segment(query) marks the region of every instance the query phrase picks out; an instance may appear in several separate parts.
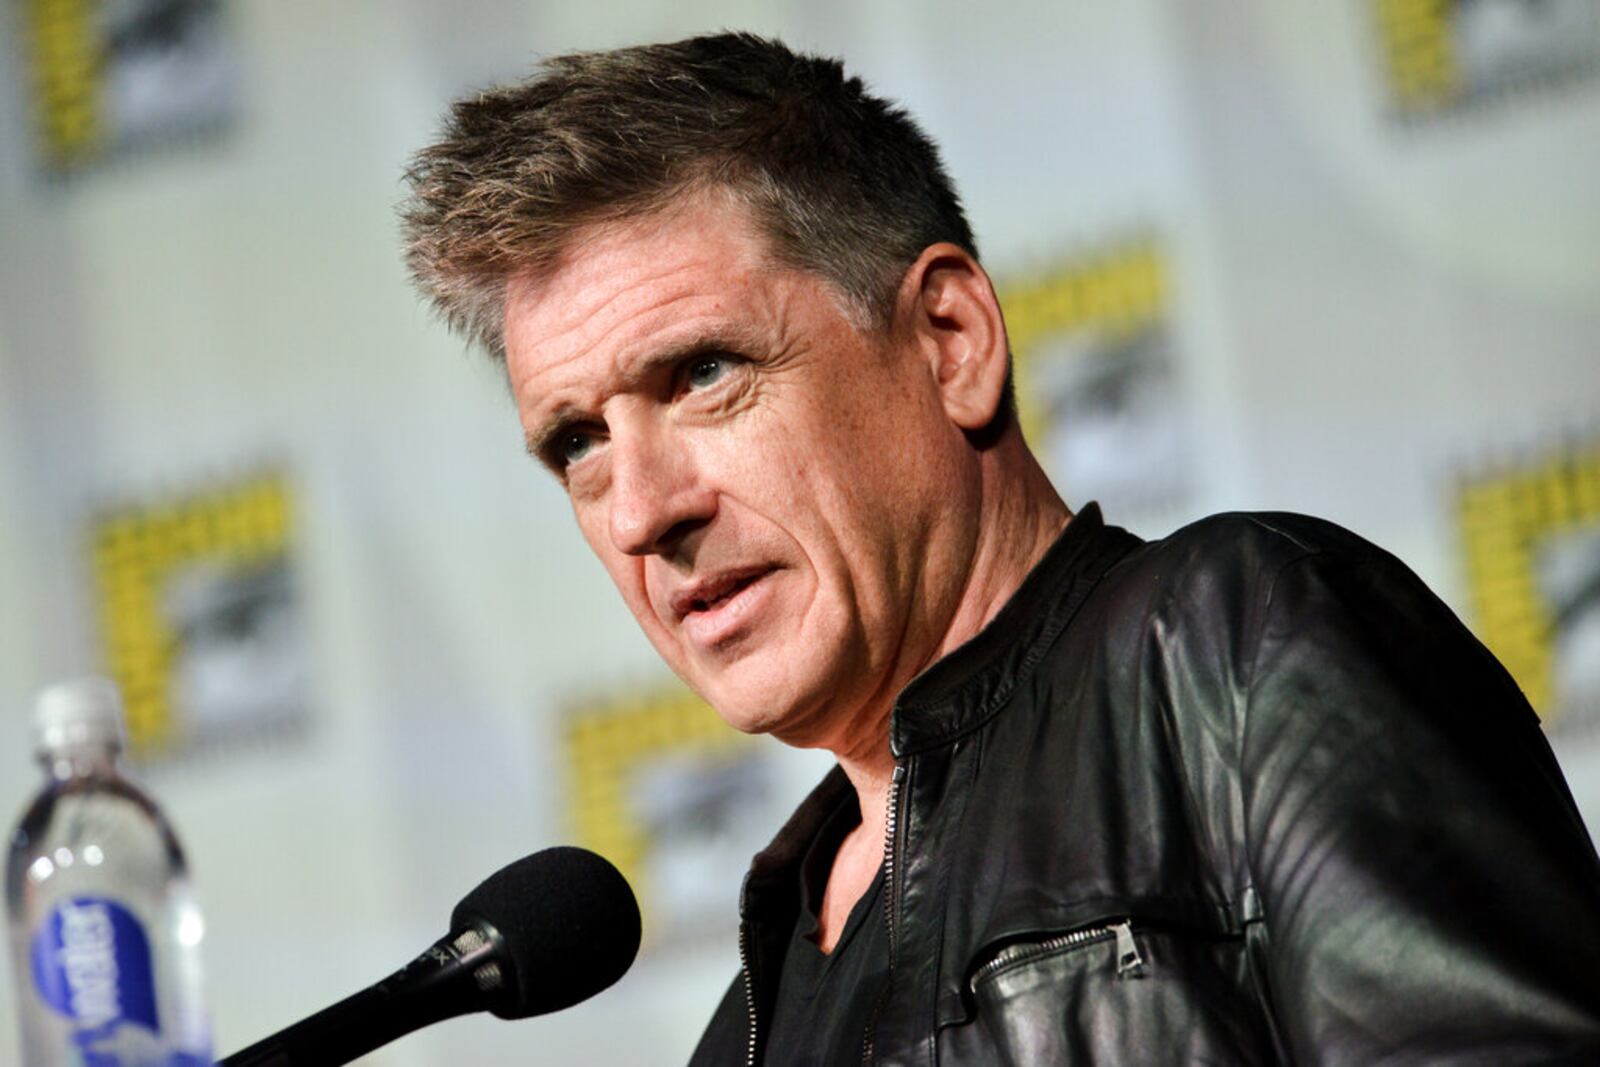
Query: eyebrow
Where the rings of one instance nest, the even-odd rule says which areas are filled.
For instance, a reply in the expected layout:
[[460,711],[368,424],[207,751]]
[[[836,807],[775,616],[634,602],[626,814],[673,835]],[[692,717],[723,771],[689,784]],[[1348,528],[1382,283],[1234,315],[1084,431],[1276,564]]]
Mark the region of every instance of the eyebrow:
[[[721,354],[737,354],[751,350],[753,338],[747,331],[732,329],[703,334],[658,350],[641,359],[624,373],[621,391],[637,390],[641,384],[659,376],[663,370],[678,366],[698,356]],[[556,407],[535,432],[525,435],[525,447],[529,455],[547,465],[546,458],[556,439],[569,424],[594,418],[592,414],[573,404],[564,402]]]

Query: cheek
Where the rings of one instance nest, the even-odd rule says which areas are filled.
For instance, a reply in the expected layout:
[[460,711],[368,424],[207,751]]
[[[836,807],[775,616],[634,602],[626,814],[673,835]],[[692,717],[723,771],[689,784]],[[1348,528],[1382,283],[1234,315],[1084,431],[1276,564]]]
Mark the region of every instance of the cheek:
[[644,574],[644,559],[616,551],[611,541],[607,522],[598,508],[592,510],[575,505],[574,512],[581,533],[593,553],[599,560],[627,605],[642,625],[649,629],[654,617],[650,610]]
[[758,538],[776,536],[791,542],[815,564],[819,555],[832,555],[827,543],[838,538],[838,516],[849,513],[844,501],[849,489],[849,478],[835,467],[834,457],[826,447],[819,447],[790,432],[744,436],[727,449],[719,448],[715,462],[705,467],[719,488],[719,494],[735,525],[743,525],[737,514],[747,513],[757,521],[749,533]]
[[609,539],[606,534],[604,519],[598,509],[586,507],[574,501],[571,506],[579,531],[593,553],[615,577],[612,564]]

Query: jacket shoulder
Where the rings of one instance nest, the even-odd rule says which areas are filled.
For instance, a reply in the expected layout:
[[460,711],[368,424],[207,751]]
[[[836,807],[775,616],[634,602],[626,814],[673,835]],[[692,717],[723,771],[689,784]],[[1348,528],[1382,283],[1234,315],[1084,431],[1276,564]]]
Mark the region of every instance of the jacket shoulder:
[[1320,518],[1289,512],[1228,512],[1210,516],[1184,526],[1165,538],[1145,543],[1148,561],[1157,565],[1179,563],[1202,573],[1231,569],[1255,574],[1274,573],[1284,566],[1316,555],[1338,559],[1397,562],[1392,555],[1346,528]]
[[1132,642],[1150,652],[1175,641],[1235,657],[1252,639],[1279,575],[1303,563],[1318,571],[1375,562],[1403,582],[1421,584],[1396,558],[1352,532],[1327,520],[1285,512],[1232,512],[1213,515],[1186,525],[1166,537],[1138,544],[1106,572],[1091,605],[1095,633],[1126,651]]

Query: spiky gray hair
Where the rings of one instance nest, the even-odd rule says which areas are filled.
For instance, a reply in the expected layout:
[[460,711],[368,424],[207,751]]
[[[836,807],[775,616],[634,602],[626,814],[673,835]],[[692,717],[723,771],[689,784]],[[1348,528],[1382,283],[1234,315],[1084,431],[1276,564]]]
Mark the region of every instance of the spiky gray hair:
[[465,98],[450,108],[440,140],[417,155],[405,176],[411,193],[401,208],[410,271],[419,288],[452,327],[503,360],[503,307],[506,282],[515,275],[552,269],[576,231],[589,225],[648,214],[697,189],[726,189],[749,206],[778,263],[815,272],[835,285],[864,325],[887,326],[904,272],[928,245],[948,240],[976,255],[975,241],[935,147],[903,110],[871,94],[834,59],[796,53],[781,43],[742,32],[551,58],[527,82]]

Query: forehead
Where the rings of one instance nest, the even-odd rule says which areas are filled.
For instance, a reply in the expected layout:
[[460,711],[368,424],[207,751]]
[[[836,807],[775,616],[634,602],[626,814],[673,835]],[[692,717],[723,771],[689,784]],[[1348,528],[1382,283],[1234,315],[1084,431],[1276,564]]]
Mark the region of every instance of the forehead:
[[508,361],[514,374],[531,374],[556,367],[579,355],[610,352],[621,358],[640,345],[654,346],[762,315],[778,297],[778,274],[745,210],[722,197],[707,196],[650,216],[600,224],[579,233],[551,271],[514,277],[507,283],[504,326]]

